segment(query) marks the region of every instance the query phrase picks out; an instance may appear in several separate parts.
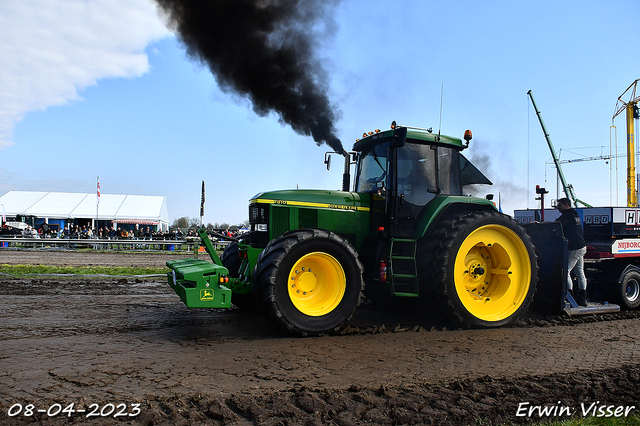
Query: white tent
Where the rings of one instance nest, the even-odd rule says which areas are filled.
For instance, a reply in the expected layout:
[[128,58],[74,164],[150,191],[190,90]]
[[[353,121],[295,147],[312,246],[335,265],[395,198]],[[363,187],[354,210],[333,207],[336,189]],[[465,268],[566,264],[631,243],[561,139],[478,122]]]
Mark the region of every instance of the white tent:
[[98,205],[96,193],[70,193],[15,191],[10,191],[4,195],[0,197],[0,202],[7,216],[24,215],[30,215],[45,219],[84,219],[148,225],[157,225],[159,229],[168,230],[168,214],[165,196],[149,196],[102,194]]

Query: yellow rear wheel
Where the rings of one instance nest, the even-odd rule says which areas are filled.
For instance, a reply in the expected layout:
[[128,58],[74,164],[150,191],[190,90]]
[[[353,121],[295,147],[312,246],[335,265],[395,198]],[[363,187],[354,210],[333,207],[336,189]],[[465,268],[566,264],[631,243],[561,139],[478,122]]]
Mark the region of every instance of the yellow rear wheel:
[[465,238],[456,256],[454,271],[455,290],[462,304],[471,315],[483,321],[499,321],[509,317],[518,311],[528,296],[532,270],[528,251],[521,239],[516,233],[502,225],[490,224],[478,228]]
[[526,312],[535,292],[537,281],[537,260],[532,242],[522,227],[514,219],[495,211],[485,211],[456,216],[441,223],[430,237],[434,252],[430,268],[434,286],[442,306],[453,321],[465,327],[495,327],[504,326],[512,323]]

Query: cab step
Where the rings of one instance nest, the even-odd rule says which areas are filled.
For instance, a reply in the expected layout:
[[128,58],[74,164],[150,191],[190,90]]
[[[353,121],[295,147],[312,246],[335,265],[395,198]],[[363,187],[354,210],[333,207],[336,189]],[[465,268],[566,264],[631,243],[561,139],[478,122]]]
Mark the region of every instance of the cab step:
[[417,247],[417,240],[413,239],[395,238],[391,238],[389,252],[389,277],[391,284],[391,291],[395,296],[408,297],[419,297],[419,287],[418,282],[416,257]]

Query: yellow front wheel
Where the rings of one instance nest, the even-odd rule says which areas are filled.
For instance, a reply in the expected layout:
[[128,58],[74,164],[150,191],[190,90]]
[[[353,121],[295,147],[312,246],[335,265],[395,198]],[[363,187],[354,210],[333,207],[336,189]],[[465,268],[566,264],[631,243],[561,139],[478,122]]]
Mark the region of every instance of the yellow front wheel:
[[254,275],[253,290],[260,310],[267,319],[280,329],[294,335],[320,335],[337,329],[352,316],[361,299],[364,282],[362,277],[363,269],[356,251],[346,239],[329,231],[317,229],[299,229],[284,234],[271,242],[259,256]]
[[294,306],[301,312],[310,316],[321,316],[333,311],[340,303],[345,293],[346,287],[346,279],[343,267],[334,257],[327,253],[321,252],[313,252],[303,256],[294,264],[289,273],[288,288],[289,296]]
[[433,266],[440,269],[438,286],[440,291],[442,304],[453,319],[460,324],[471,327],[489,327],[502,326],[512,323],[526,311],[534,295],[537,282],[537,263],[534,249],[529,237],[514,220],[497,212],[484,212],[467,215],[447,224],[439,237],[443,242],[440,256],[436,256],[438,265]]

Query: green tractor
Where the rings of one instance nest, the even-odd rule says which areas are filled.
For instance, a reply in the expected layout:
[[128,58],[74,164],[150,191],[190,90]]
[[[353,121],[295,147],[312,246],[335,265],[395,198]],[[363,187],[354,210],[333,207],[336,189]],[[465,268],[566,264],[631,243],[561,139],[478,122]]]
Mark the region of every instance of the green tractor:
[[[239,307],[258,310],[277,328],[294,335],[319,335],[336,330],[352,316],[365,296],[373,303],[385,304],[396,298],[417,298],[424,303],[437,299],[442,309],[455,324],[464,327],[498,327],[511,324],[527,310],[536,289],[538,269],[534,247],[529,237],[516,221],[497,211],[492,200],[462,195],[464,185],[492,183],[460,153],[470,144],[471,131],[465,132],[465,144],[461,139],[435,134],[430,130],[397,125],[393,122],[390,130],[371,132],[356,142],[351,153],[343,152],[345,161],[342,191],[318,190],[285,190],[260,193],[250,200],[249,213],[251,232],[230,244],[219,259],[204,229],[198,232],[213,261],[186,259],[167,262],[169,283],[188,307],[229,308],[232,302]],[[355,164],[355,191],[350,191],[350,169]],[[326,153],[325,163],[329,166],[332,153]]]

